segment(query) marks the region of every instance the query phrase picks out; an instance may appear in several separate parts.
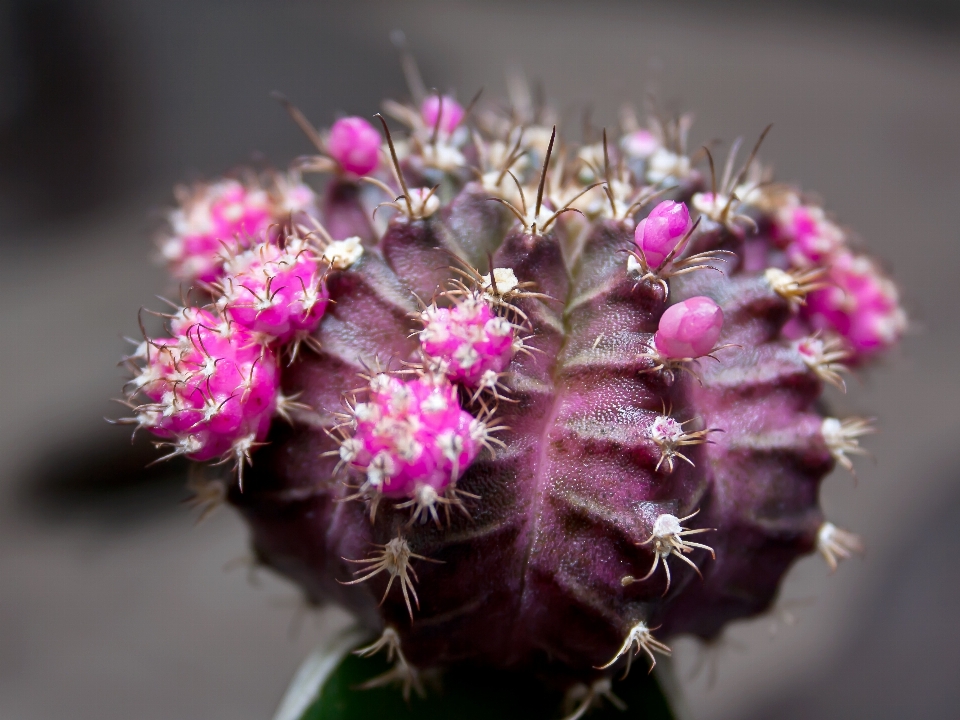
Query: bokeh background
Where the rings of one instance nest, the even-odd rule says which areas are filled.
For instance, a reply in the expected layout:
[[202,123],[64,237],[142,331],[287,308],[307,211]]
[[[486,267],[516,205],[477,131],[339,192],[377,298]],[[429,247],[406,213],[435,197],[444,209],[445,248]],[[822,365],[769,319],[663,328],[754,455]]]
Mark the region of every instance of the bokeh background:
[[174,463],[145,471],[152,450],[101,419],[118,411],[105,400],[118,394],[123,333],[136,334],[136,308],[159,305],[153,294],[167,290],[162,272],[148,263],[150,226],[178,180],[215,175],[240,162],[265,159],[281,165],[310,148],[268,93],[281,89],[318,124],[330,124],[338,111],[371,116],[383,97],[404,97],[405,89],[389,32],[404,29],[429,84],[469,98],[482,85],[489,97],[503,92],[505,72],[514,67],[541,81],[572,128],[589,105],[595,124],[613,126],[619,104],[655,92],[670,107],[697,112],[694,140],[752,138],[770,121],[775,124],[762,153],[782,177],[819,191],[844,222],[858,229],[900,282],[915,327],[895,357],[853,380],[849,396],[832,398],[840,413],[876,414],[883,433],[867,443],[876,459],[859,462],[859,483],[840,471],[824,483],[823,502],[830,519],[865,536],[869,554],[831,576],[817,557],[795,566],[771,615],[734,627],[712,648],[683,639],[675,644],[684,715],[699,719],[955,718],[960,706],[960,532],[960,407],[958,294],[960,264],[960,10],[954,2],[752,2],[500,1],[330,2],[191,0],[3,0],[0,5],[0,717],[6,719],[260,720],[269,717],[301,658],[346,619],[338,612],[306,612],[292,587],[250,566],[242,523],[225,508],[200,525],[183,505],[185,466]]

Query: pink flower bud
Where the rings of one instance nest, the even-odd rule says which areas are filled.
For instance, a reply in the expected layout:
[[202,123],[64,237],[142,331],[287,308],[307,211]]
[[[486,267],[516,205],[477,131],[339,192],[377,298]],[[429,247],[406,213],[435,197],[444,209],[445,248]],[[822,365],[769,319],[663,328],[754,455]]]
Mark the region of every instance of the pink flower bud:
[[628,157],[640,159],[646,159],[656,151],[660,146],[660,144],[656,137],[649,131],[644,129],[638,129],[622,137],[621,148]]
[[674,359],[699,357],[710,353],[715,347],[723,325],[723,313],[720,307],[710,298],[700,296],[689,299],[668,308],[661,318],[658,330],[654,337],[654,343],[658,352],[666,358]]
[[691,222],[688,210],[685,204],[671,201],[664,201],[657,205],[649,215],[638,224],[635,233],[635,242],[642,251],[648,265],[654,269],[659,268],[684,235],[690,230]]
[[343,170],[359,175],[366,175],[378,166],[381,136],[366,119],[354,116],[339,119],[332,126],[327,141],[327,149],[331,157],[338,162]]
[[457,128],[463,119],[465,114],[464,108],[451,96],[445,95],[441,98],[436,95],[431,95],[422,102],[421,109],[421,116],[426,126],[431,130],[437,126],[438,116],[442,114],[439,126],[440,132],[449,135]]

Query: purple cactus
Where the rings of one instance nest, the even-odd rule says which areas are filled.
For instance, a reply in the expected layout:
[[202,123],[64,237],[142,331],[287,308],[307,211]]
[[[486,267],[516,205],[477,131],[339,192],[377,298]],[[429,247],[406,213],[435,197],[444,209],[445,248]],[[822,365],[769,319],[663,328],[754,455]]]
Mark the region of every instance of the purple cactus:
[[138,373],[129,387],[134,422],[189,458],[253,461],[242,486],[233,481],[228,497],[249,522],[257,558],[299,584],[312,602],[334,601],[350,609],[402,659],[398,674],[413,683],[416,669],[469,662],[546,671],[573,681],[600,676],[640,655],[653,665],[670,637],[683,632],[713,638],[727,622],[768,609],[783,574],[798,557],[818,549],[832,566],[860,547],[856,537],[825,521],[818,506],[818,484],[837,462],[849,469],[869,422],[821,416],[825,385],[843,386],[842,373],[895,343],[906,323],[893,286],[874,261],[852,249],[842,228],[789,186],[773,184],[753,152],[740,167],[733,152],[720,182],[686,153],[687,119],[627,127],[618,140],[560,151],[555,130],[491,110],[466,111],[447,95],[386,106],[410,131],[401,141],[385,129],[384,161],[377,163],[369,124],[356,118],[340,119],[326,138],[291,110],[322,154],[299,162],[305,170],[331,173],[320,204],[304,189],[298,202],[280,203],[277,191],[226,180],[182,196],[166,246],[176,277],[204,280],[206,307],[181,309],[170,320],[169,339],[146,340],[132,359]]

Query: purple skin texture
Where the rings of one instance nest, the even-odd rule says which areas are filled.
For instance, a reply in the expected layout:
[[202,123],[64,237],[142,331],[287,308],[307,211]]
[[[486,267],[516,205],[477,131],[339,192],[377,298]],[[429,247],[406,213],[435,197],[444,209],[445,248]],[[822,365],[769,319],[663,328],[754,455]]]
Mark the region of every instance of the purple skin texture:
[[[667,304],[658,286],[629,278],[624,260],[634,240],[631,228],[610,220],[595,223],[572,270],[567,268],[556,235],[509,231],[493,255],[494,267],[512,268],[517,277],[563,303],[523,297],[515,302],[531,321],[533,354],[516,355],[509,369],[512,404],[502,403],[496,417],[511,429],[500,436],[507,448],[476,459],[457,486],[481,498],[468,504],[471,517],[453,511],[448,525],[409,524],[409,512],[383,505],[371,525],[363,501],[340,502],[353,491],[332,474],[337,458],[320,456],[338,447],[321,427],[275,425],[270,445],[259,452],[244,492],[230,495],[251,525],[256,557],[304,587],[310,601],[343,603],[373,628],[396,627],[407,659],[419,668],[469,661],[509,667],[556,666],[582,675],[611,659],[637,621],[661,626],[660,637],[685,632],[713,638],[729,620],[760,613],[770,605],[782,576],[796,558],[813,550],[822,518],[817,503],[817,484],[835,463],[820,434],[820,417],[813,409],[823,383],[780,338],[780,329],[790,316],[790,306],[755,273],[700,271],[673,282],[671,303],[697,294],[714,298],[727,317],[721,342],[737,344],[697,364],[702,381],[681,371],[672,384],[643,358]],[[424,294],[451,277],[441,218],[392,222],[380,244],[354,267],[329,277],[332,303],[316,335],[323,349],[284,370],[283,388],[323,414],[341,410],[341,393],[363,384],[358,375],[379,361],[395,368],[416,351],[413,291]],[[706,540],[717,552],[716,562],[702,549],[691,554],[704,576],[671,559],[672,583],[665,597],[662,573],[624,588],[623,576],[643,577],[654,557],[645,542],[659,513],[685,516],[699,509],[695,527],[718,529]],[[344,560],[366,558],[374,543],[385,544],[400,533],[417,553],[443,563],[415,562],[419,603],[412,624],[396,587],[378,609],[388,574],[346,587],[356,568]],[[647,428],[666,406],[679,421],[700,417],[704,427],[724,429],[714,443],[692,446],[672,472],[656,471],[660,453]],[[482,238],[505,221],[469,188],[452,202]]]

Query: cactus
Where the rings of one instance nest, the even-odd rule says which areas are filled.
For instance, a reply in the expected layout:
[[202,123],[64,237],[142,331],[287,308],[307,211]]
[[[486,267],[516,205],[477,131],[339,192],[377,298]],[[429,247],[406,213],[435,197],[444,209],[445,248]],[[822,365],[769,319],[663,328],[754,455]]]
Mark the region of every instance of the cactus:
[[[597,682],[639,657],[652,667],[678,633],[714,638],[728,622],[767,610],[786,571],[797,558],[819,549],[831,566],[861,547],[857,537],[825,521],[818,506],[818,483],[838,463],[851,470],[869,421],[822,417],[825,386],[843,389],[846,369],[864,365],[897,341],[906,323],[894,287],[871,258],[854,249],[845,231],[793,187],[773,183],[754,150],[739,164],[736,143],[718,177],[710,150],[687,152],[688,119],[652,119],[646,128],[626,113],[619,138],[587,138],[579,148],[562,142],[541,111],[516,101],[509,113],[421,93],[410,105],[388,102],[384,109],[407,127],[405,134],[351,116],[321,134],[288,102],[286,106],[318,150],[289,173],[220,181],[183,192],[160,246],[175,278],[192,284],[201,299],[169,316],[169,338],[144,340],[128,360],[134,370],[126,401],[135,411],[126,421],[156,434],[172,455],[252,466],[226,493],[249,523],[257,559],[300,585],[310,602],[339,602],[382,638],[364,652],[386,649],[399,660],[390,677],[416,687],[420,669],[470,663],[535,671],[569,683]],[[326,175],[319,199],[299,180],[299,171]]]

